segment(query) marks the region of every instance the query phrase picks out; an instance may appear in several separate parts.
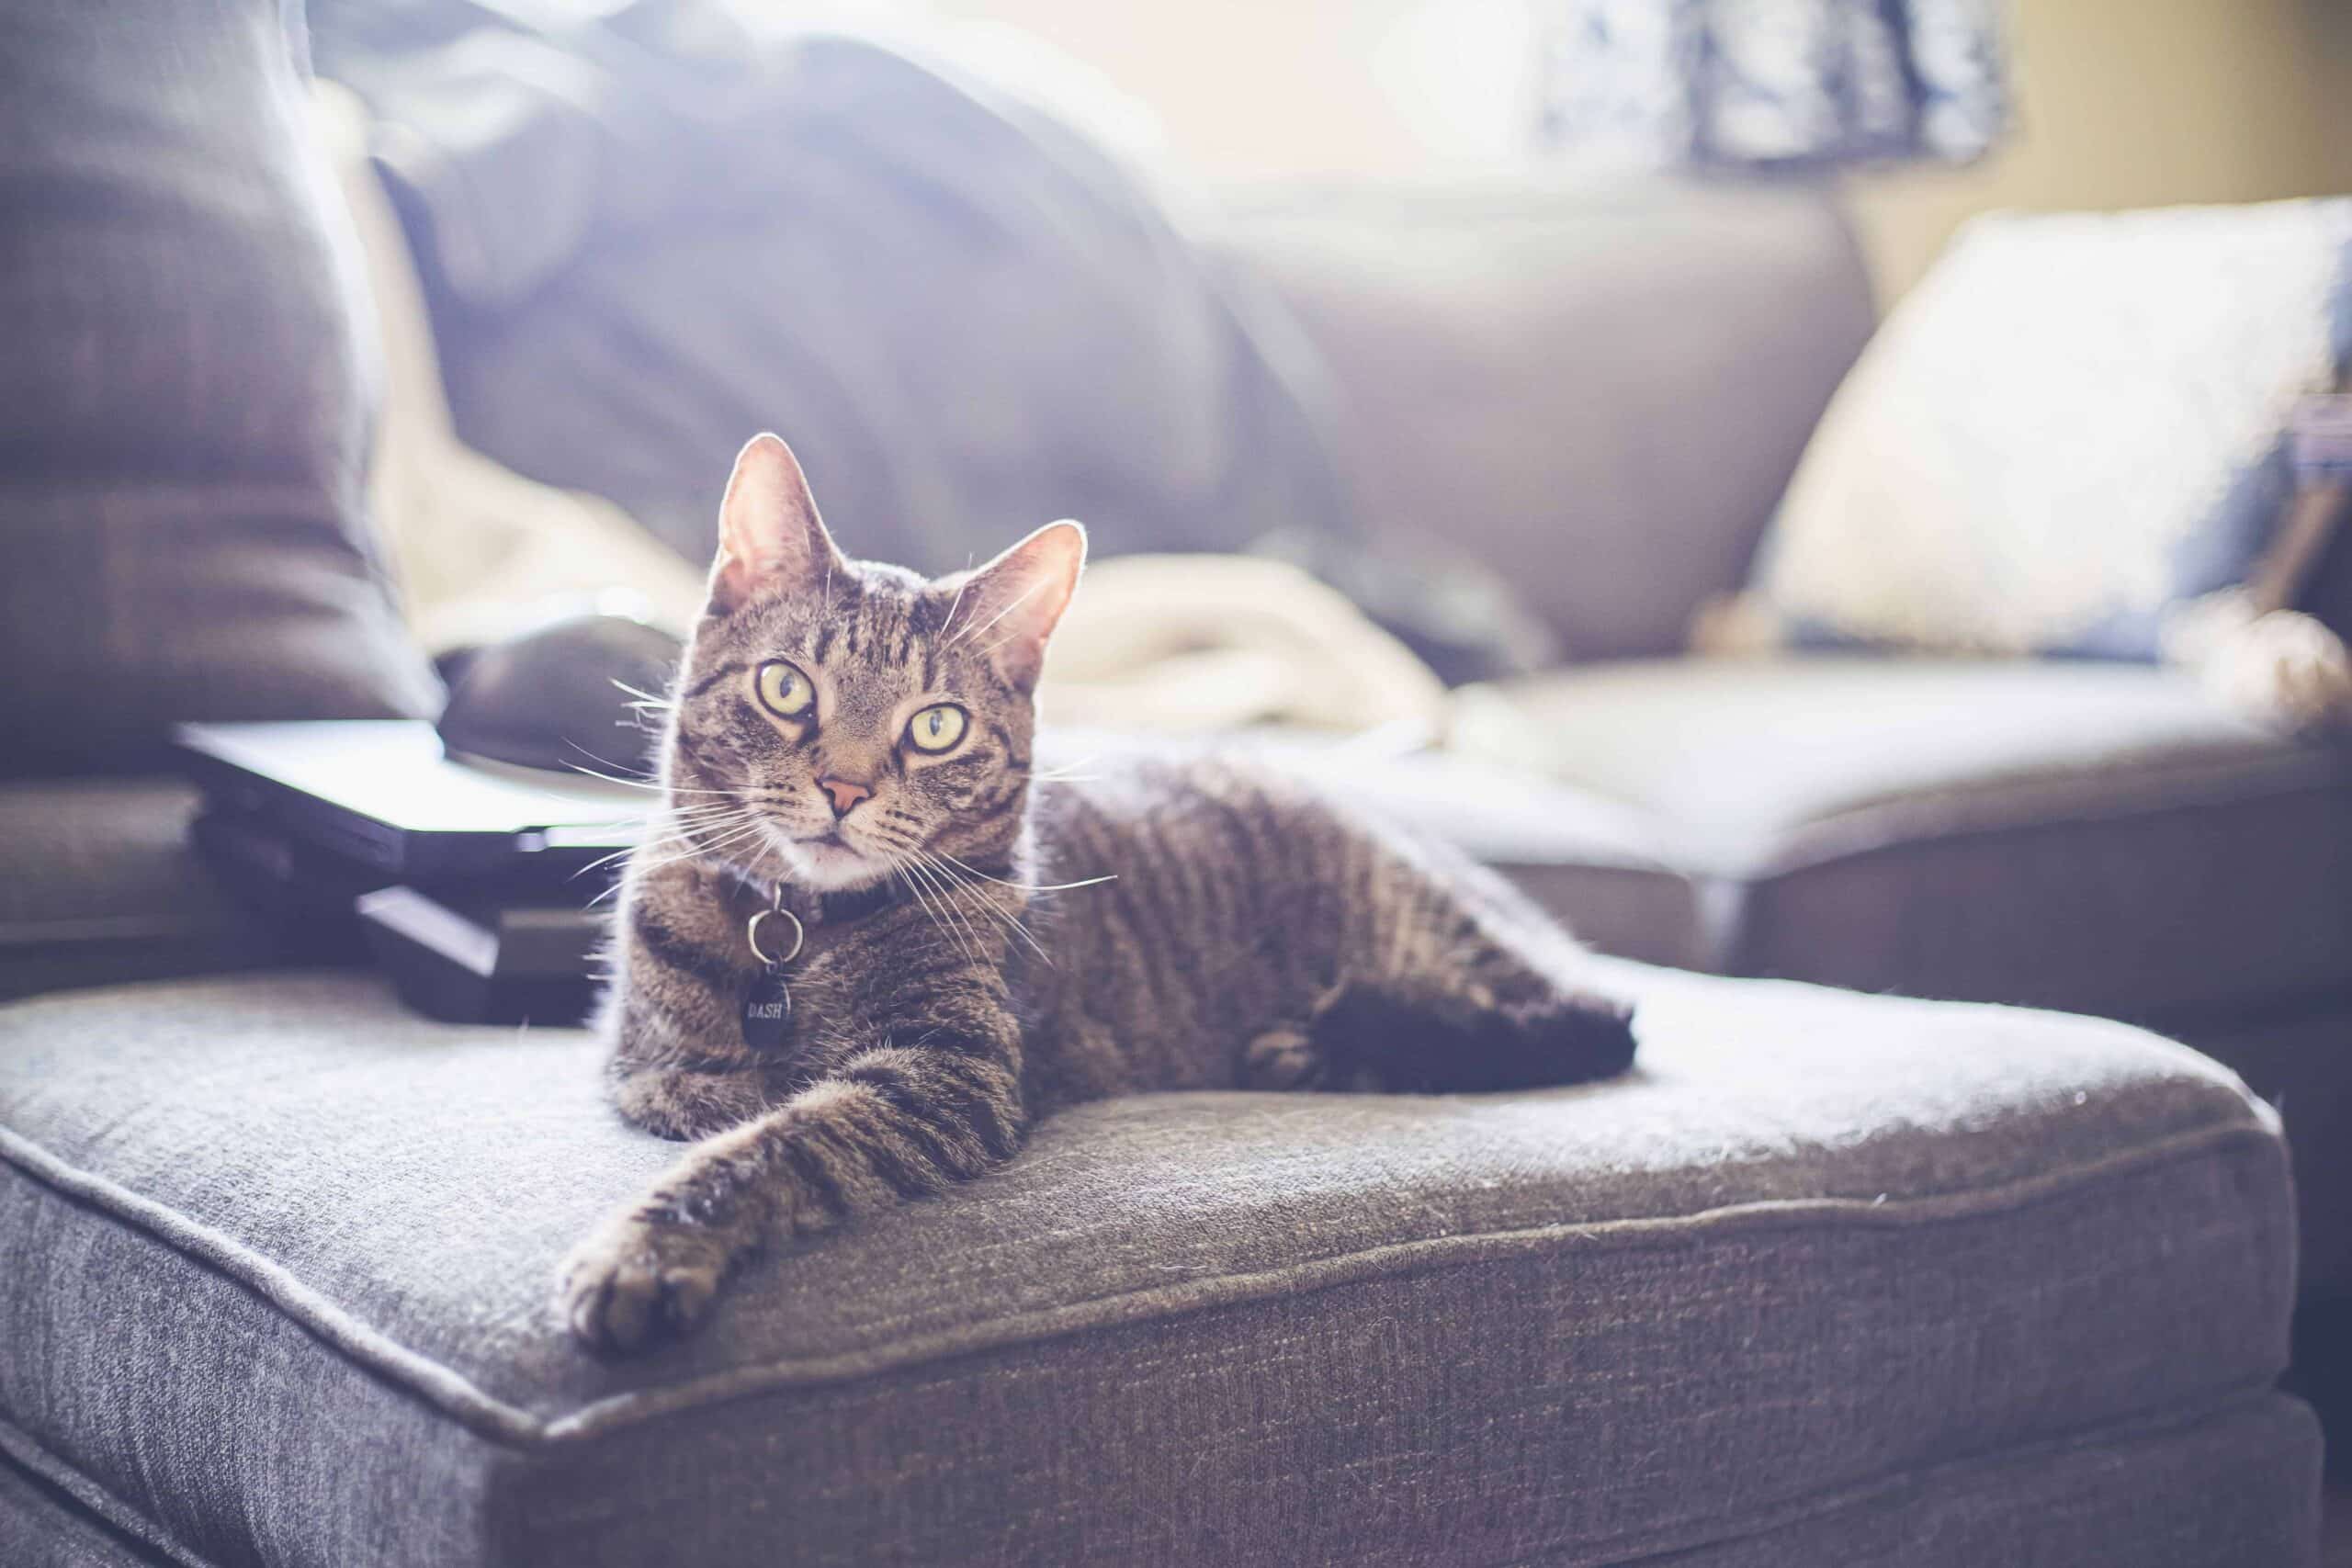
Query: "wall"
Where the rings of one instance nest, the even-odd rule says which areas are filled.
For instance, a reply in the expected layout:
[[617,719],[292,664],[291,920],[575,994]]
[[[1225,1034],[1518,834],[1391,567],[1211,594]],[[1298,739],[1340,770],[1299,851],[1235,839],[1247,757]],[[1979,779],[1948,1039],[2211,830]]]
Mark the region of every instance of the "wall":
[[[2019,51],[2020,132],[2007,149],[1975,168],[1859,176],[1849,186],[1883,297],[1914,281],[1960,220],[1986,207],[2108,207],[2352,192],[2352,0],[2011,0]],[[1171,162],[1195,175],[1224,180],[1332,175],[1426,175],[1518,163],[1533,97],[1527,62],[1540,0],[931,0],[933,14],[1007,23],[1054,42],[1157,114]]]
[[1849,186],[1884,299],[1909,286],[1962,219],[1987,208],[2107,208],[2352,193],[2352,5],[2343,0],[2021,0],[2015,6],[2020,118],[2018,133],[2004,150],[1974,168],[1856,177]]

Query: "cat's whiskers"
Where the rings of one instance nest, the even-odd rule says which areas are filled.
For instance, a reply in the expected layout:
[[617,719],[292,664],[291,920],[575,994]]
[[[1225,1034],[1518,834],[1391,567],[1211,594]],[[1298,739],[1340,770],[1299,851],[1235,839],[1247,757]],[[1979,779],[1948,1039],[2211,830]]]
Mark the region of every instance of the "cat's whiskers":
[[741,826],[757,819],[756,814],[746,812],[729,812],[725,814],[701,818],[669,818],[662,824],[664,833],[671,836],[686,835]]
[[704,788],[664,784],[658,780],[647,778],[633,779],[598,772],[567,761],[563,765],[569,770],[602,783],[663,795],[692,795],[738,796],[740,792],[734,790]]
[[754,804],[739,791],[719,792],[725,798],[663,802],[664,808],[674,814],[688,814],[704,811],[732,809]]
[[650,707],[666,711],[674,710],[676,704],[672,699],[646,692],[614,677],[610,682],[614,687],[636,700],[629,705],[634,707]]
[[918,853],[933,868],[935,874],[947,880],[959,904],[964,903],[967,897],[986,915],[995,919],[1009,931],[1019,936],[1050,966],[1053,959],[1023,921],[1000,907],[994,898],[964,879],[929,852],[917,849]]
[[739,801],[732,802],[700,802],[669,806],[664,814],[670,821],[689,823],[709,821],[729,817],[733,817],[748,819],[763,813],[761,809],[767,802]]
[[969,961],[975,961],[987,948],[967,913],[948,897],[948,888],[934,868],[923,863],[927,853],[910,834],[885,840],[897,863],[905,869],[910,891],[919,876],[939,906],[949,914],[969,942],[958,941]]
[[673,818],[664,823],[662,831],[654,837],[673,839],[689,844],[708,842],[716,835],[729,834],[756,826],[764,819],[764,815],[748,810],[699,818]]
[[1012,775],[1024,778],[1031,783],[1067,782],[1083,781],[1100,776],[1079,772],[1099,760],[1098,755],[1091,754],[1048,769],[1026,771],[1008,770]]
[[968,576],[960,583],[951,603],[950,608],[936,635],[944,637],[952,626],[971,580]]
[[627,846],[605,854],[576,870],[568,880],[576,880],[628,857],[635,852],[637,846]]
[[633,856],[667,841],[685,845],[682,852],[650,861],[631,860],[631,869],[639,875],[697,858],[720,858],[727,848],[762,835],[764,826],[763,821],[755,819],[736,826],[715,839],[705,840],[683,831],[675,835],[659,835],[633,852]]
[[946,851],[936,852],[965,873],[1000,886],[1032,894],[1056,892],[1092,886],[1117,880],[1116,873],[1056,885],[1040,885],[1013,882],[995,876],[970,865]]
[[721,853],[729,847],[748,842],[763,834],[763,826],[755,821],[688,830],[678,835],[679,840],[692,851],[713,855]]
[[958,950],[968,962],[975,962],[974,956],[960,936],[942,918],[915,879],[910,863],[901,857],[886,853],[885,860],[892,867],[892,874],[899,877],[938,931],[956,942]]
[[922,851],[910,846],[908,866],[910,874],[920,877],[931,890],[933,897],[961,932],[957,943],[966,953],[968,961],[977,963],[986,951],[987,944],[967,913],[950,895],[950,890],[939,878],[934,871],[921,861]]
[[721,824],[692,826],[684,829],[681,835],[688,841],[713,852],[725,845],[741,841],[765,832],[765,818],[754,815],[742,820]]

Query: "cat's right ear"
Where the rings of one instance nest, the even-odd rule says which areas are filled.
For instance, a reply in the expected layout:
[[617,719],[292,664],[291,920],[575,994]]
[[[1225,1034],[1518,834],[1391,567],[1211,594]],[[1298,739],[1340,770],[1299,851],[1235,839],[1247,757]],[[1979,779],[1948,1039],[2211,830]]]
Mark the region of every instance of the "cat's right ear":
[[718,552],[709,579],[712,612],[728,615],[759,595],[820,591],[834,571],[846,571],[846,564],[823,525],[801,468],[783,439],[764,432],[750,440],[737,457],[721,507]]

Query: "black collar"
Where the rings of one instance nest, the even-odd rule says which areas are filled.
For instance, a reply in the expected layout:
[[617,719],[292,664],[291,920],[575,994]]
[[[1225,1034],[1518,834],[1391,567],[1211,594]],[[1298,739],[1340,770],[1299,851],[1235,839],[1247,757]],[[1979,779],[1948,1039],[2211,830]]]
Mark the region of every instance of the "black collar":
[[[795,885],[764,883],[729,867],[737,881],[765,908],[781,908],[792,913],[806,928],[853,923],[913,900],[913,886],[903,873],[893,873],[879,883],[865,888],[821,892]],[[1011,863],[996,864],[992,860],[969,869],[992,882],[1012,875]]]
[[[817,895],[805,889],[788,888],[780,890],[786,905],[810,927],[848,923],[875,915],[906,901],[904,878],[894,874],[867,888],[831,891]],[[797,894],[807,906],[805,910],[793,901]]]
[[738,880],[764,907],[785,908],[808,928],[843,925],[876,915],[908,901],[909,894],[903,877],[894,874],[869,887],[821,892],[796,885],[762,883],[737,873]]

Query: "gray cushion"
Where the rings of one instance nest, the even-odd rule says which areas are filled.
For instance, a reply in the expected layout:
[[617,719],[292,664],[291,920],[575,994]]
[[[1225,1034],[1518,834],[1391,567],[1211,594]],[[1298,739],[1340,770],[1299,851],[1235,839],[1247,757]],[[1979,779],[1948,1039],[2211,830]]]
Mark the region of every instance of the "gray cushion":
[[[401,1013],[371,981],[328,976],[180,983],[37,999],[0,1010],[0,1239],[20,1266],[0,1281],[0,1439],[215,1564],[1202,1561],[1620,1561],[1712,1543],[1724,1562],[1787,1561],[1736,1543],[1928,1480],[1932,1469],[2041,1442],[2126,1443],[2120,1423],[2207,1420],[2267,1383],[2284,1363],[2292,1244],[2282,1149],[2267,1112],[2209,1061],[2121,1025],[1975,1007],[1906,1002],[1625,968],[1643,1000],[1643,1065],[1628,1080],[1488,1100],[1188,1095],[1097,1104],[1050,1121],[1006,1172],[751,1269],[700,1338],[639,1361],[601,1363],[571,1346],[549,1311],[548,1280],[564,1247],[673,1156],[673,1147],[624,1131],[598,1101],[594,1047],[578,1033],[439,1027]],[[2173,1466],[2172,1506],[2222,1520],[2242,1470]],[[2304,1506],[2312,1436],[2286,1406],[2251,1444],[2279,1461]]]
[[1221,243],[1286,301],[1329,367],[1339,457],[1365,524],[1419,550],[1437,538],[1508,574],[1579,659],[1665,652],[1679,648],[1699,600],[1738,582],[1820,413],[1875,323],[1869,282],[1850,229],[1827,194],[1640,181],[1599,186],[1589,178],[1465,180],[1317,186],[1238,200]]
[[[2133,1564],[2135,1568],[2250,1568],[2310,1564],[2318,1527],[2320,1432],[2310,1410],[2298,1401],[2269,1394],[2184,1422],[2175,1417],[2104,1430],[2093,1437],[1980,1456],[1864,1485],[1747,1534],[1707,1543],[1672,1559],[1678,1568],[1819,1568],[1823,1564],[1883,1564],[1890,1568],[1980,1568],[1988,1563]],[[0,1452],[30,1454],[21,1470],[0,1456],[0,1558],[13,1568],[155,1568],[171,1561],[107,1522],[107,1500],[83,1506],[76,1499],[96,1494],[86,1480],[40,1456],[0,1424]],[[1525,1562],[1585,1568],[1603,1560],[1573,1547]],[[770,1562],[797,1561],[781,1530]]]
[[1526,720],[1506,738],[1514,753],[1558,782],[1609,799],[1644,826],[1651,852],[1691,878],[1708,919],[1695,954],[1709,968],[1917,995],[1972,998],[2152,1018],[2352,990],[2352,749],[2284,739],[2216,704],[2178,673],[2141,665],[1822,658],[1639,661],[1561,671],[1513,689]]
[[398,716],[429,713],[437,694],[430,672],[398,625],[360,510],[371,351],[353,301],[356,257],[322,164],[304,141],[302,92],[281,0],[198,0],[171,5],[34,0],[0,8],[0,208],[8,217],[0,254],[0,343],[8,346],[0,405],[7,453],[0,493],[0,646],[9,676],[0,691],[1,772],[74,766],[154,743],[171,718]]
[[10,1444],[0,1436],[0,1560],[14,1568],[158,1568],[170,1561],[149,1550],[79,1503],[68,1490],[45,1475],[7,1460]]
[[[2322,1009],[2200,1021],[2190,1036],[2198,1048],[2226,1063],[2266,1100],[2278,1106],[2290,1138],[2294,1184],[2301,1201],[2299,1292],[2304,1303],[2331,1303],[2335,1313],[2352,1325],[2352,1207],[2343,1201],[2352,1190],[2352,997]],[[2346,1409],[2352,1410],[2352,1382],[2347,1380]],[[2336,1376],[2352,1380],[2352,1364]]]
[[187,840],[198,800],[193,786],[170,779],[128,777],[0,781],[0,998],[68,987],[288,963],[296,945],[235,901]]

